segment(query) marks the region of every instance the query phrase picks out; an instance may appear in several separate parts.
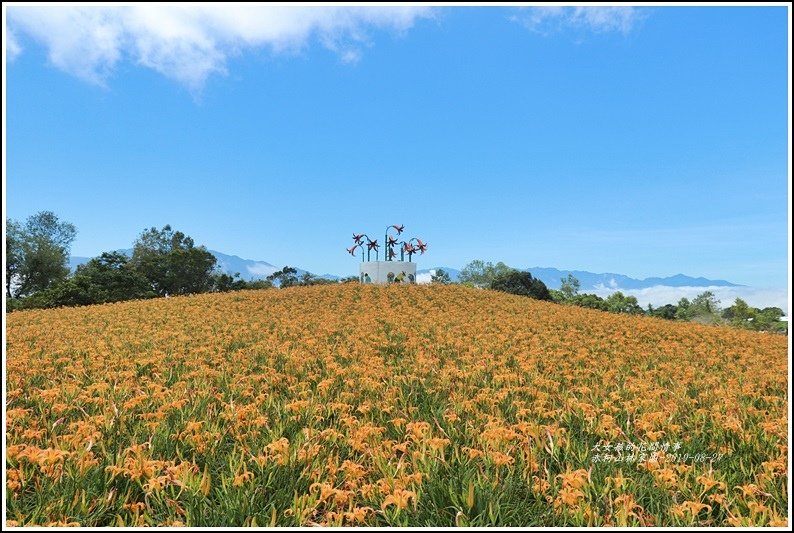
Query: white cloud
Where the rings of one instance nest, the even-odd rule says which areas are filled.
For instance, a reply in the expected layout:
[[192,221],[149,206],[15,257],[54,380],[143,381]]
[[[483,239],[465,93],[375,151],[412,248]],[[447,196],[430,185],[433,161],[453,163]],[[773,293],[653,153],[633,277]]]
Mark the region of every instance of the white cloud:
[[[417,19],[432,16],[431,8],[416,6],[371,7],[298,7],[290,6],[150,5],[121,7],[57,6],[53,7],[15,6],[7,9],[9,27],[14,31],[28,36],[47,47],[52,65],[92,83],[103,85],[119,62],[125,59],[157,71],[196,90],[202,87],[209,75],[226,72],[227,59],[247,49],[265,48],[276,54],[301,52],[315,36],[321,44],[339,55],[342,62],[353,63],[361,58],[363,46],[370,46],[367,30],[384,27],[400,34],[409,30]],[[14,40],[15,47],[7,50],[20,52],[18,41]]]
[[119,17],[114,16],[112,11],[106,8],[95,9],[72,7],[12,7],[7,9],[8,23],[13,31],[26,34],[35,40],[47,44],[50,61],[57,67],[94,83],[102,84],[105,78],[121,56],[121,39],[123,33]]
[[23,51],[14,33],[10,31],[6,31],[6,58],[8,62],[14,61],[18,55]]
[[428,284],[432,282],[432,277],[435,273],[435,270],[431,270],[426,273],[421,273],[417,274],[416,279],[416,284]]
[[513,20],[522,24],[531,31],[545,35],[561,31],[567,28],[588,30],[596,33],[617,32],[628,34],[642,18],[641,11],[633,7],[624,6],[616,7],[579,7],[533,7],[522,10],[520,15],[513,16]]
[[255,263],[257,264],[245,266],[251,276],[267,276],[275,272],[280,269],[273,266],[262,263]]
[[778,307],[788,313],[788,289],[757,288],[749,287],[724,287],[720,286],[706,287],[695,287],[687,286],[683,287],[657,286],[640,289],[621,289],[602,285],[593,289],[581,291],[585,293],[593,293],[605,297],[619,290],[627,296],[635,296],[642,307],[646,307],[649,303],[655,307],[667,304],[676,304],[681,298],[685,297],[691,300],[698,295],[706,291],[711,291],[720,301],[723,308],[731,306],[736,298],[742,298],[751,306],[760,308],[769,307]]

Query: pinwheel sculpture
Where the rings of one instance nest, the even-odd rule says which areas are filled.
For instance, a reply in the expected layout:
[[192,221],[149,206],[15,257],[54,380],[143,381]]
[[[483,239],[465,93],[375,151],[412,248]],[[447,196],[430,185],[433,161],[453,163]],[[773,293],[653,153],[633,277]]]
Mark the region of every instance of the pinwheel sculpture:
[[[407,254],[410,263],[412,259],[412,255],[418,252],[420,255],[424,254],[427,248],[427,244],[420,239],[416,238],[412,238],[412,239],[402,242],[401,255],[401,260],[404,260],[404,255]],[[416,244],[413,244],[415,240]]]
[[[404,261],[405,255],[408,254],[408,261],[411,262],[413,254],[417,253],[424,254],[428,245],[418,238],[412,238],[406,241],[401,241],[398,237],[404,232],[404,225],[400,224],[387,226],[384,238],[385,249],[384,254],[386,261],[394,261],[397,255],[395,248],[399,248],[400,254],[400,261]],[[367,234],[353,234],[354,245],[346,250],[355,257],[359,248],[361,251],[361,261],[365,262],[365,246],[366,248],[366,261],[371,261],[371,253],[374,249],[377,262],[379,255],[379,242],[370,238]],[[392,229],[396,234],[388,234]]]
[[[379,245],[378,241],[370,238],[365,234],[353,234],[354,245],[346,250],[354,257],[356,256],[356,250],[360,248],[362,252],[362,263],[364,260],[364,250],[366,246],[366,260],[371,261],[371,254],[372,250],[375,250],[376,258],[376,262],[378,259],[378,255]],[[363,240],[366,239],[366,242]]]

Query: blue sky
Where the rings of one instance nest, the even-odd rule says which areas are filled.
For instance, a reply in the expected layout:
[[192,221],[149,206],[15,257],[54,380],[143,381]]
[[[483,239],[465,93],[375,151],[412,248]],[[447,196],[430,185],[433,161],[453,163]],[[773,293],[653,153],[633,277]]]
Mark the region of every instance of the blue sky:
[[788,270],[788,17],[786,7],[678,7],[578,9],[476,8],[329,9],[211,8],[9,8],[6,77],[6,214],[20,220],[40,210],[51,210],[79,228],[71,253],[90,257],[106,250],[129,247],[143,228],[172,224],[209,248],[247,258],[297,266],[318,273],[356,273],[356,261],[345,252],[354,231],[381,236],[386,225],[400,223],[431,246],[419,265],[460,267],[476,257],[520,267],[547,266],[648,277],[685,273],[759,287],[787,288]]

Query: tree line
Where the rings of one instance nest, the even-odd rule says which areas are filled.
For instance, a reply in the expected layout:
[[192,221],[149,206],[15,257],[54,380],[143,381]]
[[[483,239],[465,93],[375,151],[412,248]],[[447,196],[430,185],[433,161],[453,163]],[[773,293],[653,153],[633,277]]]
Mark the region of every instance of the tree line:
[[68,264],[71,245],[78,231],[73,224],[61,220],[51,211],[43,211],[29,217],[24,223],[7,219],[6,244],[6,310],[101,304],[128,300],[204,293],[330,283],[336,282],[305,273],[298,277],[297,269],[287,266],[262,280],[247,281],[240,278],[240,273],[231,274],[220,271],[215,256],[203,246],[196,246],[192,238],[168,225],[159,229],[152,227],[143,231],[134,242],[131,257],[117,251],[105,252],[81,265],[71,274]]
[[[708,324],[721,324],[745,329],[785,333],[788,329],[788,323],[780,320],[785,314],[779,307],[756,308],[749,306],[742,298],[736,298],[732,306],[723,309],[712,291],[704,291],[693,299],[681,298],[677,304],[668,304],[655,308],[649,304],[646,309],[640,306],[636,298],[617,291],[604,298],[594,294],[580,293],[580,281],[571,274],[561,280],[560,289],[548,289],[544,283],[527,272],[514,269],[501,262],[495,263],[475,260],[464,266],[459,275],[459,283],[466,285],[517,294],[567,305],[572,305],[609,312],[651,316],[671,320],[690,321]],[[431,283],[452,283],[447,273],[439,269],[431,277]]]

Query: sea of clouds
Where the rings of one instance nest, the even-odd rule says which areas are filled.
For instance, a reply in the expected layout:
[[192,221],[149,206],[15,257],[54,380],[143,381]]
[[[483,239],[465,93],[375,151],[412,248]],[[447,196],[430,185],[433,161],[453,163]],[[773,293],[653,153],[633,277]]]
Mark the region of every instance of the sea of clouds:
[[742,286],[738,287],[726,287],[722,286],[700,287],[682,286],[684,287],[656,286],[640,289],[621,289],[617,287],[607,287],[603,285],[594,289],[581,291],[606,297],[610,294],[619,291],[628,296],[633,296],[637,298],[639,304],[644,307],[650,304],[655,307],[662,306],[666,304],[677,304],[680,299],[685,297],[691,300],[698,295],[706,291],[712,292],[721,303],[722,308],[730,307],[737,297],[743,299],[751,306],[759,308],[772,307],[779,307],[788,315],[788,289],[760,288]]
[[[736,287],[713,286],[705,287],[684,286],[680,287],[664,286],[656,286],[640,289],[622,289],[618,286],[608,286],[602,285],[592,289],[584,289],[579,292],[595,294],[604,298],[615,292],[619,291],[628,296],[636,297],[640,305],[645,308],[649,304],[657,308],[666,304],[677,304],[680,299],[685,297],[691,300],[701,293],[711,291],[720,302],[722,308],[730,307],[737,297],[743,299],[750,305],[757,308],[774,307],[779,307],[788,315],[789,309],[787,288],[759,288],[742,286]],[[417,284],[431,283],[431,276],[434,271],[417,275]]]

